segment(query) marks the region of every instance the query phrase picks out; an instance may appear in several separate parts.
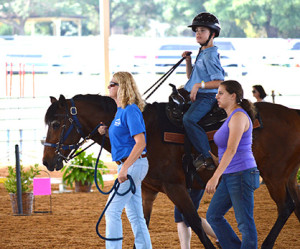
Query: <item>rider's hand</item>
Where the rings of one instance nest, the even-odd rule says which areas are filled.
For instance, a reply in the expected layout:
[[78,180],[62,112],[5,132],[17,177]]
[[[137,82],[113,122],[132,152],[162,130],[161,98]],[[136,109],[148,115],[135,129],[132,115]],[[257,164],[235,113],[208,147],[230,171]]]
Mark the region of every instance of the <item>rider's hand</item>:
[[191,51],[185,51],[182,53],[182,57],[185,57],[186,61],[191,61]]
[[197,94],[198,90],[201,86],[201,83],[198,83],[194,84],[194,85],[190,93],[190,98],[193,103],[196,99]]
[[105,126],[102,122],[99,123],[102,124],[103,124],[103,125],[98,128],[98,131],[100,135],[103,135],[107,133],[107,128],[109,127]]

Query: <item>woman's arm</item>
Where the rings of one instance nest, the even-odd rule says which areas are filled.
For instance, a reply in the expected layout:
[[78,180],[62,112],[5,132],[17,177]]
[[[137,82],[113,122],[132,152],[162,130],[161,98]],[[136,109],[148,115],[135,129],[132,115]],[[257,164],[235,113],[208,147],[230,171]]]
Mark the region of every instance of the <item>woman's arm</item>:
[[123,164],[121,169],[118,175],[118,181],[121,183],[127,180],[127,173],[128,169],[141,155],[143,151],[146,146],[145,135],[144,133],[140,133],[138,134],[133,136],[134,139],[136,143],[135,144],[130,154],[126,160]]
[[231,161],[235,154],[240,141],[243,134],[249,127],[249,120],[247,116],[243,113],[241,112],[236,112],[232,117],[228,125],[229,129],[229,136],[227,144],[227,148],[223,155],[219,165],[211,179],[208,182],[206,186],[206,192],[210,194],[215,192],[219,179]]

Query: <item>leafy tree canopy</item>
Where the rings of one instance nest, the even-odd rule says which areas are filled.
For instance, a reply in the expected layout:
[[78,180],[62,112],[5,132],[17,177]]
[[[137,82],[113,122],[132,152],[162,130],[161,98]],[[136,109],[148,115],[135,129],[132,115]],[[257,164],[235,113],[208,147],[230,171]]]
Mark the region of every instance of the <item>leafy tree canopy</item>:
[[[110,23],[112,32],[127,34],[138,36],[143,36],[156,25],[160,34],[168,36],[175,36],[182,35],[189,36],[194,34],[187,27],[198,13],[206,11],[216,14],[220,21],[222,27],[221,36],[230,37],[276,37],[291,38],[300,37],[300,0],[289,0],[287,1],[277,0],[188,0],[184,1],[174,0],[110,0]],[[40,16],[54,16],[58,17],[73,16],[83,16],[82,31],[83,35],[94,35],[99,34],[99,0],[46,0],[0,0],[0,34],[6,34],[10,32],[21,35],[25,34],[25,24],[29,17]],[[39,25],[42,34],[48,33],[51,28],[49,25]],[[64,24],[66,34],[73,33],[66,30],[74,28],[69,24]]]

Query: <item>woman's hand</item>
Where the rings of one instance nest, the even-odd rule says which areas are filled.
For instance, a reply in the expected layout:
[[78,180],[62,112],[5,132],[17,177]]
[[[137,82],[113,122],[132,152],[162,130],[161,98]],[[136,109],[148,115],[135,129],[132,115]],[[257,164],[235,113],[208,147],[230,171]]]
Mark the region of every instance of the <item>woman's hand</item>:
[[101,135],[105,135],[107,132],[107,128],[109,127],[105,126],[101,121],[100,124],[102,124],[98,129],[99,134]]
[[207,182],[205,190],[208,194],[214,194],[219,181],[219,177],[214,175],[211,179]]
[[127,168],[123,167],[121,167],[121,169],[118,175],[118,181],[120,184],[126,181],[127,179],[128,181],[127,174],[127,170],[128,172]]

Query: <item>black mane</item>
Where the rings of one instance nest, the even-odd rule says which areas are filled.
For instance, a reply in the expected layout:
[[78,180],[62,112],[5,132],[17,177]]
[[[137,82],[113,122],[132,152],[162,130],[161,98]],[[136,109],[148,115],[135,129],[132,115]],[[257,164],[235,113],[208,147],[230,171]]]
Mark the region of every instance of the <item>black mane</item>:
[[[106,112],[116,113],[116,105],[115,101],[111,98],[110,97],[93,94],[88,94],[84,95],[78,94],[80,95],[76,95],[73,97],[74,101],[81,101],[92,102],[93,104],[101,106],[101,108]],[[45,124],[48,124],[55,119],[55,117],[61,107],[65,105],[65,103],[61,103],[60,100],[51,104],[46,113],[45,118]]]

